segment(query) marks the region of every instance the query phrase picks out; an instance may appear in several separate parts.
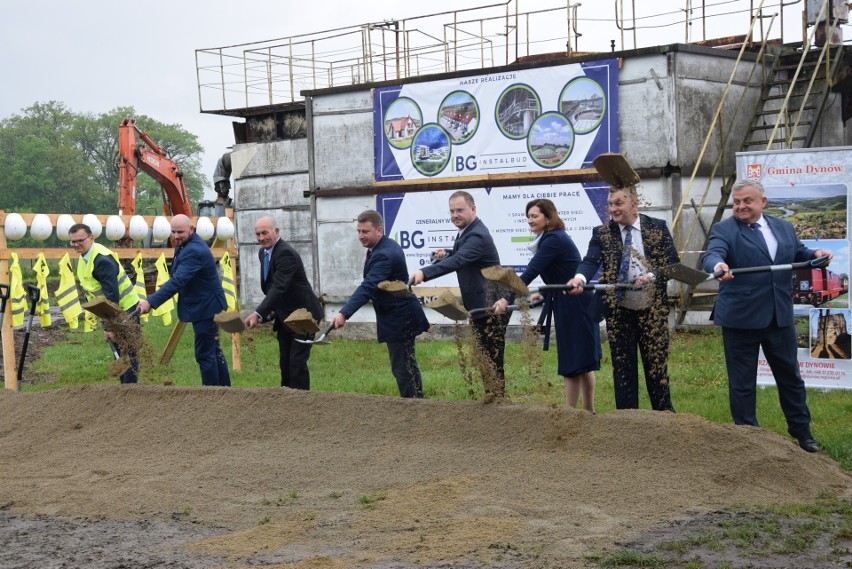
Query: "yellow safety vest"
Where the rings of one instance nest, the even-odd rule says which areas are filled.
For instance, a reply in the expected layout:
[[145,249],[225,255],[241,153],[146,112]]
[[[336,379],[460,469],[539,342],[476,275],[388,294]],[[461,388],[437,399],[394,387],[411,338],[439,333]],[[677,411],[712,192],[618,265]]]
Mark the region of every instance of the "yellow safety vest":
[[234,280],[235,282],[234,275],[229,253],[226,251],[221,259],[219,264],[222,269],[222,286],[226,298],[227,308],[228,311],[235,311],[237,306]]
[[[172,321],[172,311],[178,295],[175,295],[166,301],[157,308],[152,311],[153,316],[161,316],[163,325],[168,327]],[[155,264],[157,271],[156,287],[158,289],[169,280],[169,273],[166,261],[165,254],[162,252]]]
[[44,253],[43,252],[38,255],[36,263],[33,265],[33,269],[36,274],[37,286],[39,289],[39,298],[36,305],[36,312],[39,316],[40,327],[49,327],[52,322],[49,310],[47,279],[50,272]]
[[11,262],[9,270],[11,276],[10,281],[10,296],[12,316],[12,326],[21,326],[24,322],[24,317],[27,311],[27,297],[23,285],[21,269],[19,264],[18,255],[15,253],[11,253]]
[[[142,255],[140,251],[131,263],[136,275],[134,288],[140,301],[147,300],[147,292],[145,284],[144,273],[142,266]],[[147,313],[141,316],[142,321],[147,322],[149,316]]]
[[68,253],[66,253],[59,262],[60,282],[56,292],[57,304],[61,311],[66,322],[71,329],[77,329],[79,324],[79,316],[83,311],[79,301],[75,277],[71,267],[71,261]]
[[99,243],[93,243],[88,255],[87,263],[80,257],[77,267],[77,277],[89,300],[103,296],[101,285],[92,275],[96,258],[100,255],[111,256],[116,262],[118,266],[117,282],[118,280],[119,307],[126,311],[138,303],[139,299],[133,286],[126,274],[116,254]]

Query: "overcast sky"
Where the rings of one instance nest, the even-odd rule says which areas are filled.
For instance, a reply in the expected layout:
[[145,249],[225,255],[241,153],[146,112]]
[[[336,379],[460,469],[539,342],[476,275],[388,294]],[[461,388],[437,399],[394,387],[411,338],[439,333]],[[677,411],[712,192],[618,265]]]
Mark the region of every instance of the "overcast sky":
[[[211,181],[214,164],[233,142],[231,117],[200,113],[196,77],[195,50],[265,40],[395,18],[403,18],[491,4],[485,0],[430,0],[424,3],[399,0],[316,0],[312,1],[272,0],[147,0],[138,3],[109,0],[82,0],[58,2],[39,0],[20,0],[4,3],[0,24],[0,118],[6,118],[37,102],[60,101],[76,112],[102,113],[118,106],[134,106],[137,112],[167,123],[177,123],[198,136],[204,149],[203,172]],[[586,0],[578,10],[583,34],[578,49],[609,51],[609,39],[619,39],[613,24],[615,0]],[[636,0],[638,16],[674,12],[686,5],[685,0]],[[684,41],[683,23],[652,30],[655,45]],[[717,3],[726,10],[748,8],[750,0],[704,0],[707,5]],[[545,5],[565,5],[564,0],[521,0],[521,12]],[[740,17],[723,34],[745,33],[749,24]],[[800,16],[788,11],[786,28]],[[204,190],[207,198],[215,197],[211,187]],[[654,45],[640,37],[640,46]],[[675,14],[665,20],[673,22],[678,18]],[[625,0],[628,12],[632,0]]]

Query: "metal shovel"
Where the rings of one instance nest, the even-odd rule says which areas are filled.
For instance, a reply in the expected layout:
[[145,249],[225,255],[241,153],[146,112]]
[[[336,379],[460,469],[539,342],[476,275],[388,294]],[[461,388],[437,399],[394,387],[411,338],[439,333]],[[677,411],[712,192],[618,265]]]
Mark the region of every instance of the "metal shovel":
[[[493,308],[487,307],[469,310],[470,318],[476,318],[483,315],[489,314],[493,314]],[[506,306],[506,313],[516,310],[520,307],[518,304],[510,304]],[[545,300],[538,300],[534,302],[529,304],[527,308],[535,308],[543,304]]]
[[321,334],[317,339],[313,340],[307,340],[296,338],[295,341],[304,344],[313,344],[328,345],[332,342],[325,340],[326,336],[334,329],[334,323],[332,322]]
[[[725,273],[721,270],[714,273],[707,273],[689,267],[680,263],[668,265],[660,269],[659,273],[666,278],[671,278],[690,285],[695,285],[721,277]],[[828,256],[824,256],[808,261],[786,264],[781,264],[739,268],[731,269],[731,274],[748,274],[753,273],[787,271],[808,268],[817,268],[826,264],[828,260]]]
[[615,153],[606,153],[597,156],[593,161],[593,165],[602,179],[604,181],[616,188],[622,188],[634,186],[640,183],[640,178],[627,161],[623,154]]
[[559,284],[543,285],[539,287],[530,289],[531,293],[547,291],[563,291],[572,290],[576,288],[582,288],[583,290],[606,291],[616,290],[635,291],[643,290],[649,284],[641,285],[637,285],[630,283],[586,283],[588,284],[578,286],[567,284]]
[[3,320],[5,313],[7,302],[10,296],[10,285],[4,284],[0,284],[0,334],[2,334],[2,328]]
[[37,286],[28,284],[26,288],[27,297],[30,302],[30,307],[25,335],[23,341],[21,353],[18,363],[17,374],[17,391],[22,392],[23,370],[29,339],[31,333],[33,320],[40,296],[40,290]]

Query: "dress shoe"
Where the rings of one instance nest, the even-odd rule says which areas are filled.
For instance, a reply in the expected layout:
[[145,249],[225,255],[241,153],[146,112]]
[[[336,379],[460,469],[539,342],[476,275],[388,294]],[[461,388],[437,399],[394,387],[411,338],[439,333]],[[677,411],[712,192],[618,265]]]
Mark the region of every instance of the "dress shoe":
[[822,450],[820,446],[812,437],[808,436],[808,437],[799,438],[798,441],[799,446],[804,450],[810,453],[814,453],[819,452]]

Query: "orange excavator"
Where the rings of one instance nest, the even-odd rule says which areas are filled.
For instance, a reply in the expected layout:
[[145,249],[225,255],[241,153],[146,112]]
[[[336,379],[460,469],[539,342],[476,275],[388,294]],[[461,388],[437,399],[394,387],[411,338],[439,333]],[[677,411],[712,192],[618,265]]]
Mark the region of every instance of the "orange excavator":
[[[184,181],[183,173],[177,163],[169,157],[168,153],[151,139],[148,134],[137,127],[134,119],[123,119],[119,127],[118,144],[118,152],[115,163],[119,174],[118,201],[117,205],[120,215],[134,215],[136,208],[136,179],[140,170],[154,178],[159,184],[163,192],[163,211],[166,216],[182,214],[192,217],[193,212]],[[137,145],[137,136],[145,143]]]

